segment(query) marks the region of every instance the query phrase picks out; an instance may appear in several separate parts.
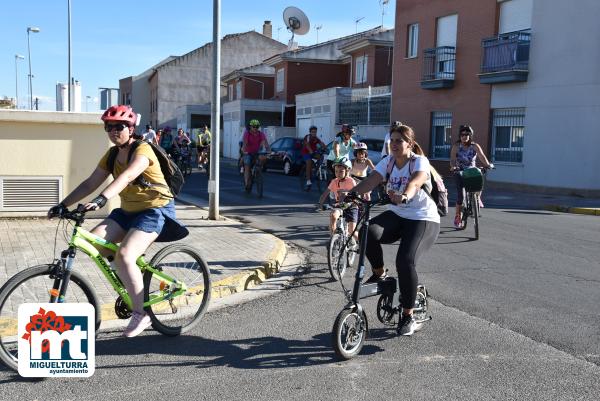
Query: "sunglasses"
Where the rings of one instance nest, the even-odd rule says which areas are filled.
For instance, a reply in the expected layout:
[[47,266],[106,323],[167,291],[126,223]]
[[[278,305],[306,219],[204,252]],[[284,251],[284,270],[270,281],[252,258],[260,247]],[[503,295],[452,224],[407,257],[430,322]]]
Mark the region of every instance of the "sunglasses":
[[472,135],[468,132],[464,132],[460,133],[460,136],[468,136]]
[[257,129],[260,127],[258,126],[251,126],[251,128],[255,128]]
[[108,133],[114,130],[121,131],[129,127],[127,124],[120,123],[118,124],[106,124],[105,127],[105,131]]

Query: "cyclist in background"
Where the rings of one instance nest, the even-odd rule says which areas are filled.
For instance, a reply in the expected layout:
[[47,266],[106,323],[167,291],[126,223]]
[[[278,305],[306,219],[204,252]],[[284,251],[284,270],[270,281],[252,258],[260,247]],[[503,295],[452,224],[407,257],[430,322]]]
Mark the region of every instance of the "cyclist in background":
[[[495,167],[488,160],[478,143],[473,142],[474,131],[472,127],[468,125],[461,125],[459,129],[459,140],[454,143],[451,149],[450,171],[454,172],[457,194],[456,206],[454,224],[454,228],[460,228],[462,219],[461,213],[464,196],[464,186],[462,176],[462,171],[471,167],[476,167],[476,159],[479,158],[487,169]],[[481,196],[479,196],[480,207],[482,208],[483,204],[481,200]]]
[[202,131],[198,136],[197,144],[198,162],[199,167],[204,164],[208,162],[208,154],[212,138],[211,134],[207,126],[205,125]]
[[173,157],[174,138],[170,128],[166,127],[163,131],[162,135],[161,136],[159,144],[165,150],[169,156]]
[[362,142],[358,142],[354,148],[354,158],[352,161],[352,168],[350,173],[351,177],[358,181],[362,181],[363,179],[367,177],[369,169],[372,171],[375,167],[372,161],[368,157],[368,146]]
[[389,132],[385,134],[384,141],[381,153],[382,158],[391,154],[390,145],[390,136],[392,131],[394,127],[403,126],[402,122],[398,121],[395,121],[390,124]]
[[151,128],[153,127],[149,124],[146,125],[146,130],[142,135],[142,140],[149,143],[153,143],[158,146],[158,142],[156,132]]
[[262,146],[266,152],[270,152],[270,148],[265,134],[260,129],[260,122],[256,119],[249,120],[249,129],[244,132],[242,140],[243,163],[244,165],[244,179],[246,192],[250,192],[250,171],[252,166],[258,157],[261,169],[266,160],[266,156],[258,154]]
[[[136,149],[128,162],[129,147],[136,141],[134,135],[138,117],[131,107],[123,105],[109,107],[101,117],[109,139],[118,149],[113,172],[109,170],[108,161],[110,149],[103,156],[94,172],[57,205],[51,208],[48,213],[49,217],[60,216],[66,211],[67,207],[78,202],[98,189],[110,174],[116,178],[94,198],[83,206],[83,210],[89,211],[101,208],[112,198],[118,194],[121,199],[121,207],[113,210],[108,217],[101,222],[91,232],[111,242],[120,243],[113,262],[117,269],[118,274],[131,298],[133,306],[132,317],[123,334],[127,337],[136,336],[151,324],[151,320],[144,310],[143,277],[136,261],[159,236],[161,241],[170,241],[180,239],[187,235],[187,230],[175,220],[175,208],[172,194],[162,173],[159,162],[150,145],[142,142]],[[140,185],[134,180],[141,175],[147,185]],[[108,256],[105,249],[101,247],[101,254]]]
[[352,137],[355,133],[355,129],[346,124],[342,125],[342,130],[336,137],[333,143],[332,149],[327,157],[327,167],[334,176],[335,174],[333,167],[334,161],[344,156],[350,159],[351,153],[357,143]]
[[[319,201],[319,210],[321,210],[325,201],[328,197],[330,193],[334,194],[336,204],[340,202],[348,192],[352,190],[356,185],[356,181],[349,176],[349,172],[352,167],[351,161],[345,156],[338,159],[334,162],[335,178],[331,180],[328,187],[321,195]],[[332,209],[330,216],[330,232],[333,233],[335,229],[337,219],[342,215],[346,221],[348,226],[348,232],[354,234],[350,242],[350,248],[355,249],[358,242],[358,231],[354,232],[358,219],[358,207],[355,205],[344,209],[336,208]]]
[[313,158],[319,158],[322,156],[314,154],[321,148],[323,149],[327,147],[322,140],[317,136],[317,127],[313,125],[309,129],[309,133],[304,137],[303,146],[301,150],[302,159],[306,162],[306,176],[307,180],[305,186],[308,191],[312,184],[311,180],[312,174],[313,162]]

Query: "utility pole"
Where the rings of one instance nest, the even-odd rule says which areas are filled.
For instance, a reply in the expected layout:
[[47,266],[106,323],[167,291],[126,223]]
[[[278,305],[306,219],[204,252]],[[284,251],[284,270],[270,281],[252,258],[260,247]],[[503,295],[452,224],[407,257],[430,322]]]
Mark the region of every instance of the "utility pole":
[[[67,84],[68,82],[67,91],[67,99],[68,107],[67,109],[69,112],[72,111],[71,104],[73,97],[73,89],[71,83],[72,78],[71,75],[71,69],[72,65],[71,60],[71,0],[68,0],[68,77]],[[87,110],[87,100],[86,102],[86,112]],[[73,105],[74,107],[74,100]]]
[[211,112],[211,125],[212,135],[210,155],[210,175],[208,184],[209,200],[209,220],[219,220],[219,181],[220,127],[220,61],[221,53],[220,30],[221,5],[219,0],[213,0],[213,47],[212,51],[213,61],[212,103]]
[[317,38],[316,42],[318,45],[319,41],[319,32],[321,28],[322,30],[322,24],[315,26]]

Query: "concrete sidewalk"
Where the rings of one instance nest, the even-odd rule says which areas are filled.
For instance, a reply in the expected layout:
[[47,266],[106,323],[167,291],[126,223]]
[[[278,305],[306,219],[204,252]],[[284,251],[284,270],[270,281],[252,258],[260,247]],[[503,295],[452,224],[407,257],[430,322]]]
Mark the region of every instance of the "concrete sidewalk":
[[[211,272],[212,290],[211,298],[216,299],[241,292],[263,281],[278,271],[286,255],[286,247],[284,242],[272,235],[250,227],[242,223],[226,218],[216,221],[207,220],[208,212],[198,207],[179,203],[177,207],[177,218],[189,228],[190,235],[180,242],[193,246],[198,249],[209,266]],[[64,229],[59,227],[55,253],[54,244],[58,224],[58,220],[36,219],[1,219],[0,224],[0,285],[17,272],[31,266],[49,263],[66,247]],[[79,252],[75,260],[75,270],[90,280],[102,304],[102,319],[105,321],[117,319],[113,309],[116,294],[101,272],[85,254]],[[154,243],[147,252],[147,261],[161,248],[168,244],[162,243]],[[89,218],[84,224],[84,228],[91,229],[101,220]],[[67,232],[69,236],[72,230],[69,228]]]
[[[526,192],[515,189],[508,189],[504,186],[500,187],[492,183],[485,183],[482,199],[486,207],[517,209],[528,209],[543,210],[581,214],[596,216],[600,216],[600,198],[584,197],[567,194]],[[454,208],[456,197],[456,192],[455,183],[453,177],[444,177],[444,181],[449,193],[449,214],[454,215]]]

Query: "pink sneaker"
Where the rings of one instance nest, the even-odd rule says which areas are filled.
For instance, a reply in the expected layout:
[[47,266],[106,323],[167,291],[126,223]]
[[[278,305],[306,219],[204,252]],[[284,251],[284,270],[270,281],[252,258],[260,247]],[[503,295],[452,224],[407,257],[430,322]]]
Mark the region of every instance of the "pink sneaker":
[[128,337],[134,337],[138,335],[142,332],[148,327],[152,324],[150,316],[146,313],[142,314],[134,311],[127,327],[123,332],[123,336]]
[[484,205],[482,201],[481,197],[478,197],[479,208],[484,208]]
[[456,215],[454,221],[454,226],[456,229],[460,229],[462,225],[462,220],[460,215]]

